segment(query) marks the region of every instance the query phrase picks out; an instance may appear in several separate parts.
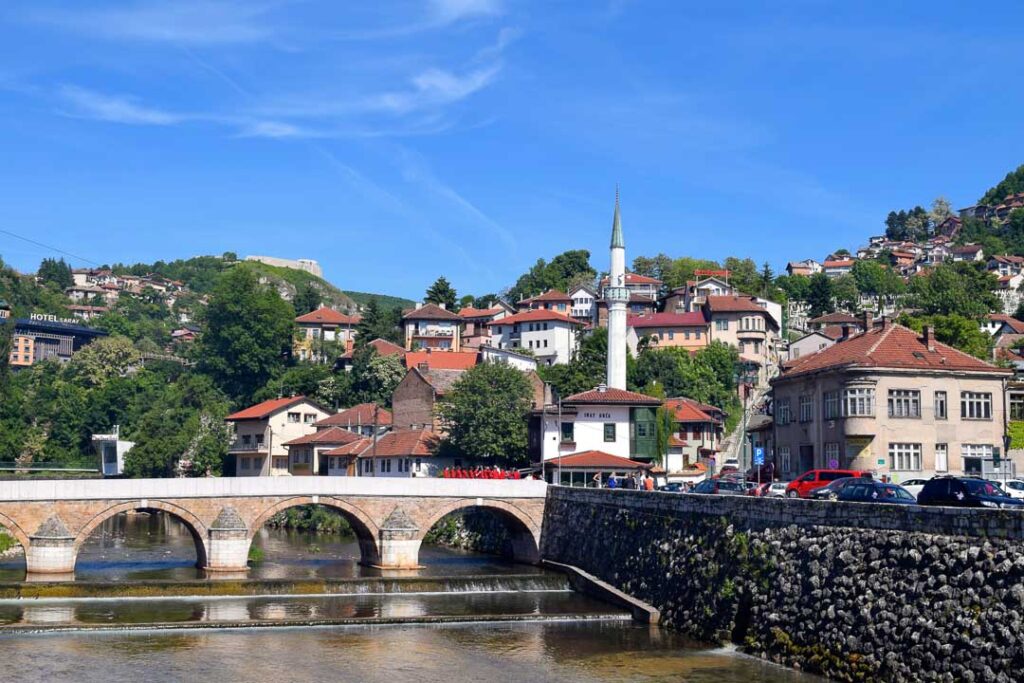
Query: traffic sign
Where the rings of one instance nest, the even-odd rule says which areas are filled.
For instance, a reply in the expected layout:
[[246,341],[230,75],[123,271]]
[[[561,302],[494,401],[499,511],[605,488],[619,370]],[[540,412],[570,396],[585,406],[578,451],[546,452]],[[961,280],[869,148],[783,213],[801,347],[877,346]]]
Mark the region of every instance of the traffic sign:
[[839,464],[838,460],[836,459],[831,459],[829,462],[829,468],[834,469],[838,468]]
[[759,466],[764,464],[764,448],[760,446],[754,448],[753,455],[753,464]]

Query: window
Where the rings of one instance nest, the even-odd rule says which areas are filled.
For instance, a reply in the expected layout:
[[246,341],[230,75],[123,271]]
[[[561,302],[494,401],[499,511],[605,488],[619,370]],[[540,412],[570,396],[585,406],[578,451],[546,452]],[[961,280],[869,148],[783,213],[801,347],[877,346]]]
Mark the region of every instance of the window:
[[993,455],[993,446],[986,444],[962,444],[961,449],[961,454],[963,458],[974,458],[991,459]]
[[814,407],[814,401],[812,396],[801,395],[799,399],[799,422],[804,423],[813,421]]
[[874,389],[870,388],[852,388],[844,390],[843,409],[844,416],[859,417],[870,417],[874,415]]
[[561,440],[563,443],[568,442],[574,442],[574,422],[561,422]]
[[990,420],[992,417],[991,411],[992,403],[991,393],[971,392],[961,392],[961,419],[973,419]]
[[791,470],[790,461],[790,446],[779,446],[778,449],[779,464],[781,471],[788,472]]
[[312,424],[317,421],[316,417],[317,418],[316,414],[310,413],[305,413],[303,417],[305,424]]
[[249,446],[251,442],[251,436],[248,434],[243,434],[242,437],[242,444],[246,446]]
[[1009,394],[1009,401],[1010,419],[1015,421],[1024,420],[1024,393],[1013,392]]
[[947,393],[944,391],[936,391],[934,395],[934,415],[935,419],[940,419],[944,420],[948,418],[948,408]]
[[[615,423],[605,423],[603,428],[604,436],[604,442],[616,442],[616,427]],[[638,425],[638,427],[642,427],[646,425]]]
[[775,411],[776,415],[775,416],[777,424],[782,425],[788,425],[790,422],[790,403],[788,398],[786,399],[781,399],[776,402]]
[[823,396],[824,408],[824,419],[831,420],[838,418],[840,416],[839,401],[839,391],[832,391],[830,392],[825,392]]
[[391,468],[392,460],[390,458],[382,460],[381,465],[381,473],[391,473]]
[[250,470],[250,465],[251,459],[247,458],[240,458],[240,469],[245,470]]
[[921,444],[907,443],[890,443],[888,448],[889,452],[890,466],[891,470],[901,471],[908,470],[917,471],[921,470]]
[[716,330],[723,331],[727,331],[729,328],[729,321],[726,319],[720,319],[715,321]]
[[948,472],[948,445],[944,443],[935,445],[935,461],[934,468],[936,472]]
[[916,390],[890,389],[888,393],[888,413],[889,417],[900,418],[920,418],[920,392]]
[[300,423],[300,413],[296,412],[287,412],[287,423]]
[[829,442],[824,444],[824,453],[827,466],[832,467],[832,461],[838,463],[834,466],[839,466],[840,446],[839,442]]
[[256,434],[254,438],[255,438],[255,445],[258,447],[262,447],[264,443],[264,435],[262,434]]

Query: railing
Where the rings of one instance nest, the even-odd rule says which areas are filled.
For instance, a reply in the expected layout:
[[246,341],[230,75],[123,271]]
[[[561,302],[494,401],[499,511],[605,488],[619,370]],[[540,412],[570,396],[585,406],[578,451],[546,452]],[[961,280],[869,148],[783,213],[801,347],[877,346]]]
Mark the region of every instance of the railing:
[[247,452],[266,453],[268,450],[268,446],[266,442],[256,443],[245,443],[239,440],[237,440],[229,445],[229,453]]
[[418,330],[413,333],[413,337],[444,337],[449,338],[454,336],[454,331],[426,330]]

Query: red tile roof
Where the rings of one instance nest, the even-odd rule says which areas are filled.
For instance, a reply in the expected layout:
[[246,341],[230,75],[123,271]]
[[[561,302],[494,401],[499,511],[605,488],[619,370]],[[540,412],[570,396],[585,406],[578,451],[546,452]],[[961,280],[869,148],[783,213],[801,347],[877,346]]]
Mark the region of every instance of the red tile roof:
[[282,398],[265,401],[229,415],[224,419],[228,421],[257,420],[263,419],[275,413],[292,406],[308,400],[305,396],[291,396],[293,397]]
[[953,247],[951,251],[958,254],[971,254],[976,253],[982,250],[982,245],[978,244],[972,244],[968,245],[964,245]]
[[630,405],[660,405],[660,399],[639,393],[613,388],[597,389],[575,394],[563,399],[563,404],[586,404],[605,405],[609,404]]
[[643,316],[630,316],[626,319],[628,325],[637,329],[650,328],[683,327],[705,326],[706,324],[703,313],[699,312],[689,312],[687,313],[659,313]]
[[337,426],[326,429],[322,429],[286,442],[282,445],[287,446],[318,444],[324,445],[347,444],[362,438],[353,432],[352,432]]
[[854,263],[854,259],[842,259],[840,260],[828,260],[822,263],[823,267],[828,268],[834,268],[851,267]]
[[842,312],[833,312],[809,320],[808,323],[813,324],[832,325],[853,324],[858,324],[862,322],[856,317],[848,313]]
[[480,318],[492,318],[496,315],[502,313],[505,309],[498,307],[486,309],[480,309],[472,307],[463,307],[457,314],[462,318],[467,318],[471,319]]
[[970,371],[1005,374],[1011,371],[1001,369],[942,343],[934,342],[935,352],[928,351],[921,336],[906,327],[886,321],[884,325],[876,326],[869,330],[819,352],[795,360],[787,364],[786,370],[774,381],[780,381],[818,371],[848,368],[875,368],[914,369],[936,371]]
[[[626,273],[625,280],[626,285],[635,284],[642,284],[661,285],[662,281],[655,278],[633,273]],[[610,277],[606,276],[601,281],[602,286],[607,285]]]
[[359,455],[372,445],[372,439],[368,438],[358,438],[357,440],[339,447],[323,452],[323,455],[332,456]]
[[676,398],[672,399],[668,399],[664,402],[664,406],[672,413],[673,421],[678,422],[691,423],[695,422],[702,423],[720,423],[720,420],[713,417],[703,410],[697,402],[682,398]]
[[509,325],[526,322],[551,321],[570,323],[578,326],[581,322],[569,316],[555,311],[543,309],[535,309],[519,313],[486,323],[489,325]]
[[413,456],[417,457],[434,455],[439,441],[438,436],[428,429],[411,429],[390,432],[378,438],[375,448],[371,447],[361,453],[360,457],[370,457],[373,450],[373,457],[380,457]]
[[404,361],[407,368],[417,367],[424,362],[432,369],[465,370],[473,367],[478,364],[478,353],[474,351],[470,352],[457,351],[410,351],[405,354]]
[[986,317],[993,322],[1000,322],[1007,325],[1014,334],[1024,334],[1024,321],[1020,321],[1013,317],[1005,314],[990,314]]
[[[392,413],[388,410],[373,403],[362,403],[334,414],[314,424],[318,428],[333,426],[347,428],[354,426],[367,425],[371,426],[376,422],[380,426],[388,426],[392,424]],[[374,414],[376,408],[376,418]]]
[[687,442],[681,439],[675,434],[670,434],[669,441],[669,447],[682,447],[689,446]]
[[[404,355],[406,352],[404,348],[386,340],[378,338],[368,342],[368,346],[372,346],[379,356],[383,356]],[[342,359],[352,359],[355,353],[355,349],[344,352],[339,358]]]
[[756,312],[764,314],[768,317],[767,311],[756,302],[753,297],[733,295],[709,295],[706,299],[706,304],[713,313],[718,312]]
[[459,315],[436,304],[430,303],[426,303],[419,308],[407,310],[403,312],[403,320],[442,320],[461,321]]
[[301,324],[323,324],[356,325],[361,321],[361,316],[348,316],[328,307],[321,307],[316,310],[295,318],[295,322]]
[[629,471],[640,469],[650,469],[653,465],[607,453],[602,451],[590,450],[552,458],[544,461],[544,465],[553,466],[588,468],[610,470]]

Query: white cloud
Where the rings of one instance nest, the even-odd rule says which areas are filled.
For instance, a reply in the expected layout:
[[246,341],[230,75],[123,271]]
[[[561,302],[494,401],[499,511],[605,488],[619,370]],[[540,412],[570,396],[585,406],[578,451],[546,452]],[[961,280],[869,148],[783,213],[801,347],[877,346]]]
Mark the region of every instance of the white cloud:
[[60,97],[73,107],[70,115],[119,123],[137,125],[155,125],[162,126],[173,125],[184,121],[186,117],[162,110],[144,106],[136,103],[135,98],[104,94],[74,86],[62,86],[59,91]]
[[256,20],[266,11],[259,4],[218,1],[175,0],[171,2],[162,1],[99,9],[39,11],[27,15],[30,20],[72,32],[110,39],[190,45],[236,44],[257,42],[269,38],[272,32],[270,27]]
[[466,19],[484,16],[492,16],[502,13],[502,3],[498,0],[430,0],[430,9],[432,17],[439,23],[446,24]]
[[282,139],[312,137],[316,137],[315,133],[291,124],[282,122],[260,120],[244,124],[239,133],[239,137],[256,137],[276,139]]

